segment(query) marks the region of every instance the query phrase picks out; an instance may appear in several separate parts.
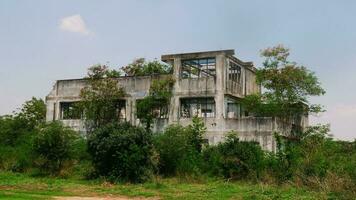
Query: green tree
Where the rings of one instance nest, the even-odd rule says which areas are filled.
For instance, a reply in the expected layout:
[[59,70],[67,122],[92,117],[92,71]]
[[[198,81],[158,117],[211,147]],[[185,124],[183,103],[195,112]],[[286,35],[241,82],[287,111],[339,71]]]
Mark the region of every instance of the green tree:
[[124,71],[127,76],[145,76],[157,74],[168,74],[172,73],[172,67],[168,65],[162,63],[156,60],[147,62],[144,58],[140,58],[135,60],[130,64],[122,68],[123,72]]
[[109,67],[105,65],[97,64],[92,66],[88,69],[87,78],[95,79],[110,78],[116,78],[120,77],[121,74],[120,71],[118,71],[113,69],[109,69]]
[[264,168],[265,162],[264,153],[260,146],[257,142],[244,141],[240,141],[236,133],[232,132],[227,135],[227,136],[225,141],[220,143],[215,146],[211,146],[204,150],[203,154],[205,163],[204,166],[205,170],[210,173],[216,175],[223,177],[227,179],[244,179],[249,178],[253,180],[260,178]]
[[35,163],[42,171],[41,173],[47,173],[53,175],[58,175],[62,169],[65,163],[71,161],[74,159],[75,151],[75,146],[76,142],[80,139],[75,131],[63,126],[60,122],[50,122],[52,123],[45,124],[40,128],[34,138],[33,149],[34,153],[37,157]]
[[149,95],[144,98],[137,103],[137,116],[145,126],[146,130],[149,131],[153,122],[155,118],[157,118],[160,113],[161,112],[157,112],[157,110],[164,110],[168,113],[168,109],[170,102],[170,101],[172,94],[172,88],[175,81],[171,76],[162,79],[154,80],[153,80],[151,85],[150,88]]
[[45,104],[43,100],[38,98],[32,97],[32,99],[25,102],[19,110],[18,112],[14,112],[14,114],[10,115],[0,116],[0,143],[7,145],[16,145],[18,139],[25,135],[33,134],[34,128],[38,126],[43,123],[44,123],[45,119],[46,112],[46,108]]
[[88,69],[88,75],[86,78],[87,86],[82,89],[80,94],[81,100],[78,104],[78,109],[83,110],[88,130],[90,133],[94,128],[99,127],[106,124],[119,121],[119,100],[125,96],[125,91],[120,87],[117,79],[115,79],[118,75],[116,71],[110,70],[105,66],[99,66],[93,66]]
[[32,99],[25,102],[20,110],[20,112],[16,113],[15,116],[25,121],[27,125],[31,128],[32,128],[44,122],[45,121],[46,113],[46,106],[43,100],[39,98],[32,97]]
[[204,141],[203,137],[206,132],[206,128],[204,123],[202,119],[195,116],[194,118],[193,116],[192,122],[193,123],[188,126],[188,131],[190,132],[189,137],[190,144],[194,147],[196,151],[200,153],[202,150],[202,146],[203,148]]
[[[204,129],[200,127],[201,124],[199,121],[199,125],[194,125],[186,127],[179,125],[174,124],[169,126],[165,129],[163,133],[156,135],[155,140],[155,147],[159,154],[159,173],[166,176],[177,175],[192,175],[200,173],[201,161],[201,156],[200,151],[196,148],[200,148],[202,144],[200,133]],[[194,123],[197,123],[196,119]],[[198,127],[200,128],[192,128],[194,127]]]
[[257,94],[245,97],[244,104],[246,109],[252,112],[256,115],[263,116],[275,116],[284,118],[288,118],[292,116],[299,116],[306,113],[316,113],[322,111],[321,106],[312,104],[308,101],[308,97],[313,96],[319,96],[324,94],[325,92],[314,73],[309,70],[305,67],[301,66],[294,62],[288,60],[289,50],[281,45],[280,45],[261,51],[261,56],[265,58],[262,68],[256,70],[256,82],[261,85],[264,91],[261,95]]
[[97,176],[103,176],[112,181],[142,182],[150,178],[155,167],[154,153],[153,146],[152,135],[150,134],[142,128],[133,126],[127,122],[121,123],[114,122],[114,123],[107,124],[96,129],[88,138],[88,152],[92,157],[95,170]]

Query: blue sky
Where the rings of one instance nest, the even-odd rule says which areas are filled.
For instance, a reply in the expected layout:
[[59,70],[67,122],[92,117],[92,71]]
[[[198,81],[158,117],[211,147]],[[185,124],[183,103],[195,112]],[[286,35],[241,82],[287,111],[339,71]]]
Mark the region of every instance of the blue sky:
[[181,0],[113,1],[65,0],[59,1],[49,0],[37,1],[1,0],[0,5],[0,115],[9,113],[33,96],[45,98],[56,79],[78,78],[84,75],[88,66],[98,63],[108,63],[114,67],[120,67],[139,57],[145,57],[149,59],[160,58],[160,54],[196,51],[227,49],[235,49],[237,57],[245,61],[253,61],[256,67],[262,65],[258,50],[278,44],[283,44],[291,49],[291,59],[308,67],[318,75],[328,94],[322,97],[312,98],[312,102],[324,104],[328,111],[319,117],[311,117],[311,123],[331,123],[332,134],[337,138],[351,140],[356,137],[356,48],[356,1],[309,0],[289,1],[283,0],[257,1],[222,0],[210,1],[206,0],[196,1]]

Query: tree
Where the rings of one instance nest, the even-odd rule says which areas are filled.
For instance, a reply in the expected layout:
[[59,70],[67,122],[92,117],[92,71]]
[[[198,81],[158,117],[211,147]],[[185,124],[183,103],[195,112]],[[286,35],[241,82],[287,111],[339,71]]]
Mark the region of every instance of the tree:
[[15,116],[20,118],[20,119],[24,120],[29,127],[32,128],[44,122],[45,121],[46,113],[46,106],[43,100],[39,98],[32,97],[32,99],[25,102],[20,110]]
[[94,128],[113,122],[119,121],[119,100],[125,96],[125,91],[118,84],[118,80],[114,79],[119,75],[117,71],[107,69],[107,66],[96,65],[88,69],[88,76],[85,78],[87,82],[87,86],[82,89],[80,94],[81,100],[78,104],[78,109],[82,110],[84,114],[87,123],[87,129],[90,133]]
[[325,92],[314,73],[309,70],[305,67],[301,66],[294,62],[288,60],[289,50],[281,45],[280,45],[261,51],[261,56],[265,58],[262,69],[257,69],[256,74],[257,83],[263,87],[264,91],[261,95],[257,94],[247,96],[244,101],[246,109],[260,116],[275,116],[283,118],[288,118],[292,116],[300,116],[306,113],[317,113],[323,110],[320,105],[309,104],[308,97],[313,96],[319,96],[324,94]]
[[133,126],[127,122],[121,123],[113,122],[100,127],[88,136],[88,149],[89,153],[92,157],[95,170],[97,176],[103,176],[107,178],[111,181],[119,181],[142,182],[148,179],[152,174],[155,167],[153,146],[152,135],[150,134],[142,128]]
[[165,129],[163,133],[156,135],[155,140],[155,147],[159,154],[159,172],[163,175],[189,175],[196,174],[200,172],[201,160],[201,150],[203,143],[203,135],[206,129],[201,119],[197,118],[193,118],[193,124],[186,127],[179,125],[174,124],[169,126]]
[[105,65],[98,64],[96,65],[91,66],[88,70],[87,78],[95,79],[110,78],[116,78],[120,77],[121,74],[120,71],[115,70],[113,69],[109,69],[109,67]]
[[34,132],[34,128],[40,125],[45,121],[46,109],[45,103],[42,99],[38,98],[32,97],[32,99],[25,102],[19,110],[18,112],[14,112],[14,114],[10,115],[0,116],[0,143],[7,145],[15,146],[21,137],[27,135],[32,135]]
[[190,134],[188,135],[190,143],[195,149],[196,151],[200,153],[202,150],[202,149],[204,142],[203,136],[205,133],[207,128],[206,128],[204,123],[202,119],[195,116],[192,120],[192,125],[191,123],[188,127],[188,132],[190,132]]
[[50,122],[52,123],[45,124],[39,129],[38,134],[35,135],[34,139],[33,150],[37,158],[35,162],[42,171],[49,174],[54,175],[58,175],[63,167],[65,162],[71,161],[74,158],[75,146],[76,141],[80,139],[79,138],[76,132],[68,128],[63,126],[60,122]]
[[227,179],[239,179],[248,178],[255,179],[259,178],[263,170],[265,158],[264,157],[264,153],[260,146],[257,142],[245,141],[240,141],[236,133],[231,131],[227,136],[225,141],[220,143],[215,146],[211,146],[204,150],[203,154],[205,163],[205,170],[215,175],[221,176]]
[[159,114],[162,114],[157,110],[165,110],[165,112],[168,112],[168,108],[172,94],[172,88],[175,81],[171,76],[170,76],[163,79],[155,80],[153,80],[151,85],[150,88],[149,95],[144,98],[137,103],[137,116],[145,125],[147,131],[149,131],[153,122],[154,119],[158,117]]
[[145,76],[157,74],[168,74],[172,73],[172,67],[168,65],[162,63],[156,60],[148,62],[143,58],[140,58],[135,60],[130,64],[124,67],[122,67],[122,69],[128,77],[129,76]]

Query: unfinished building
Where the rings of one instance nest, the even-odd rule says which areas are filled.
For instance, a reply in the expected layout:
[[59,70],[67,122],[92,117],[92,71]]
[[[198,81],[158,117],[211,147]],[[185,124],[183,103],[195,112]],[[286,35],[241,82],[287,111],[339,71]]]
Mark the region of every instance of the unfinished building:
[[[258,142],[264,150],[275,151],[276,145],[273,134],[276,131],[283,133],[290,131],[292,124],[290,123],[286,124],[279,120],[269,117],[258,117],[250,116],[241,105],[240,101],[247,95],[261,92],[261,88],[255,81],[255,69],[252,62],[243,62],[234,56],[234,50],[221,50],[215,51],[187,53],[164,55],[160,56],[162,61],[172,66],[173,70],[173,76],[176,80],[172,90],[173,94],[169,108],[163,109],[153,125],[153,131],[157,132],[162,130],[169,124],[177,123],[185,126],[190,123],[193,116],[202,117],[208,130],[205,137],[210,144],[216,144],[224,139],[224,136],[231,131],[236,131],[242,140],[253,140]],[[66,125],[78,131],[85,132],[84,122],[79,116],[67,115],[65,111],[71,109],[71,105],[75,102],[80,101],[80,92],[87,82],[83,79],[73,79],[69,80],[57,80],[50,94],[46,98],[47,111],[46,118],[47,121],[60,120]],[[136,116],[136,102],[148,95],[152,80],[161,78],[167,75],[153,75],[151,76],[137,76],[133,77],[125,76],[118,78],[118,83],[121,88],[122,86],[127,94],[121,101],[121,107],[119,113],[122,119],[128,121],[134,125],[141,125]],[[307,123],[307,118],[304,118],[301,122],[304,127]]]

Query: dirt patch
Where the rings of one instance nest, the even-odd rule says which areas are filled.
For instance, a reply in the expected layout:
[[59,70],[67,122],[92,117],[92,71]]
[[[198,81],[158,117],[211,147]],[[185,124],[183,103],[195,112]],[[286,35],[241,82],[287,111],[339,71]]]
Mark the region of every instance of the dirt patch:
[[157,200],[157,198],[150,198],[132,197],[115,197],[111,196],[95,197],[85,197],[73,196],[71,197],[54,197],[55,200]]
[[16,188],[13,186],[0,185],[0,190],[10,190]]

